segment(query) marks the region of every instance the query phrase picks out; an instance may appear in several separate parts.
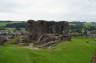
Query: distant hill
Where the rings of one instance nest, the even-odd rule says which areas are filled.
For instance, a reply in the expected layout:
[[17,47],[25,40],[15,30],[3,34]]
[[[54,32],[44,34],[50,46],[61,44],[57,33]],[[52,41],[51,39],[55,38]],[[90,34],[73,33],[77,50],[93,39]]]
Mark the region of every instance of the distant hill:
[[9,28],[25,28],[26,24],[24,21],[0,21],[0,29]]

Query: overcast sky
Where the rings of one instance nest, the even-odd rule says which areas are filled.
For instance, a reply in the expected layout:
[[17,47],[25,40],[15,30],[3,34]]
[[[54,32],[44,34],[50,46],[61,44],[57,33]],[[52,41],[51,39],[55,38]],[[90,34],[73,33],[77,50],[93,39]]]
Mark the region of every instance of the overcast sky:
[[61,20],[72,21],[95,21],[96,19],[96,0],[0,0],[0,20],[26,20],[30,19],[39,20],[58,20],[63,21]]

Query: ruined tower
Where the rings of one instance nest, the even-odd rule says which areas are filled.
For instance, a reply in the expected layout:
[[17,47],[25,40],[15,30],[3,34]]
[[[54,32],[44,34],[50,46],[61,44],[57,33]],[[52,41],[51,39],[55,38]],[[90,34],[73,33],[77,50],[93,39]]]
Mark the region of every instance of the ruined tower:
[[40,20],[36,21],[32,20],[28,20],[27,25],[28,36],[31,43],[33,43],[35,45],[39,45],[41,47],[50,47],[48,46],[54,45],[61,41],[66,40],[70,40],[70,38],[68,34],[69,29],[69,25],[68,22],[64,21],[54,22],[56,21],[48,21]]

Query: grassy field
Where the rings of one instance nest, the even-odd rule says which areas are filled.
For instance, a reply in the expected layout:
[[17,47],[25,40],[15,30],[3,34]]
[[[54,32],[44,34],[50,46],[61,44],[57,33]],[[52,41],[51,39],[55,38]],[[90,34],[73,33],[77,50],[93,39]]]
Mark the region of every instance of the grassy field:
[[4,21],[0,21],[0,26],[4,26],[8,24],[20,23],[21,22],[16,22],[10,21],[12,22]]
[[5,26],[5,25],[10,23],[6,22],[0,22],[0,26]]
[[83,37],[76,37],[78,38],[73,38],[72,41],[61,42],[61,43],[54,47],[54,49],[45,49],[33,50],[25,48],[21,48],[13,47],[14,46],[10,47],[6,46],[0,47],[0,63],[90,63],[90,61],[92,54],[93,54],[96,47],[96,39]]

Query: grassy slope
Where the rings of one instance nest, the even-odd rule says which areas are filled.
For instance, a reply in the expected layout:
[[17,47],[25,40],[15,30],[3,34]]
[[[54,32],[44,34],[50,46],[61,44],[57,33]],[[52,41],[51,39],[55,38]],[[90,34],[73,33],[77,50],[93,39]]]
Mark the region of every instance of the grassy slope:
[[[94,51],[96,47],[96,40],[95,40],[91,38],[83,38],[79,37],[77,38],[73,38],[72,41],[68,42],[63,42],[59,44],[53,49],[49,50],[47,49],[33,50],[21,48],[11,47],[0,47],[0,63],[90,63],[90,59],[92,55],[92,54]],[[89,41],[89,43],[86,43],[86,41]]]

